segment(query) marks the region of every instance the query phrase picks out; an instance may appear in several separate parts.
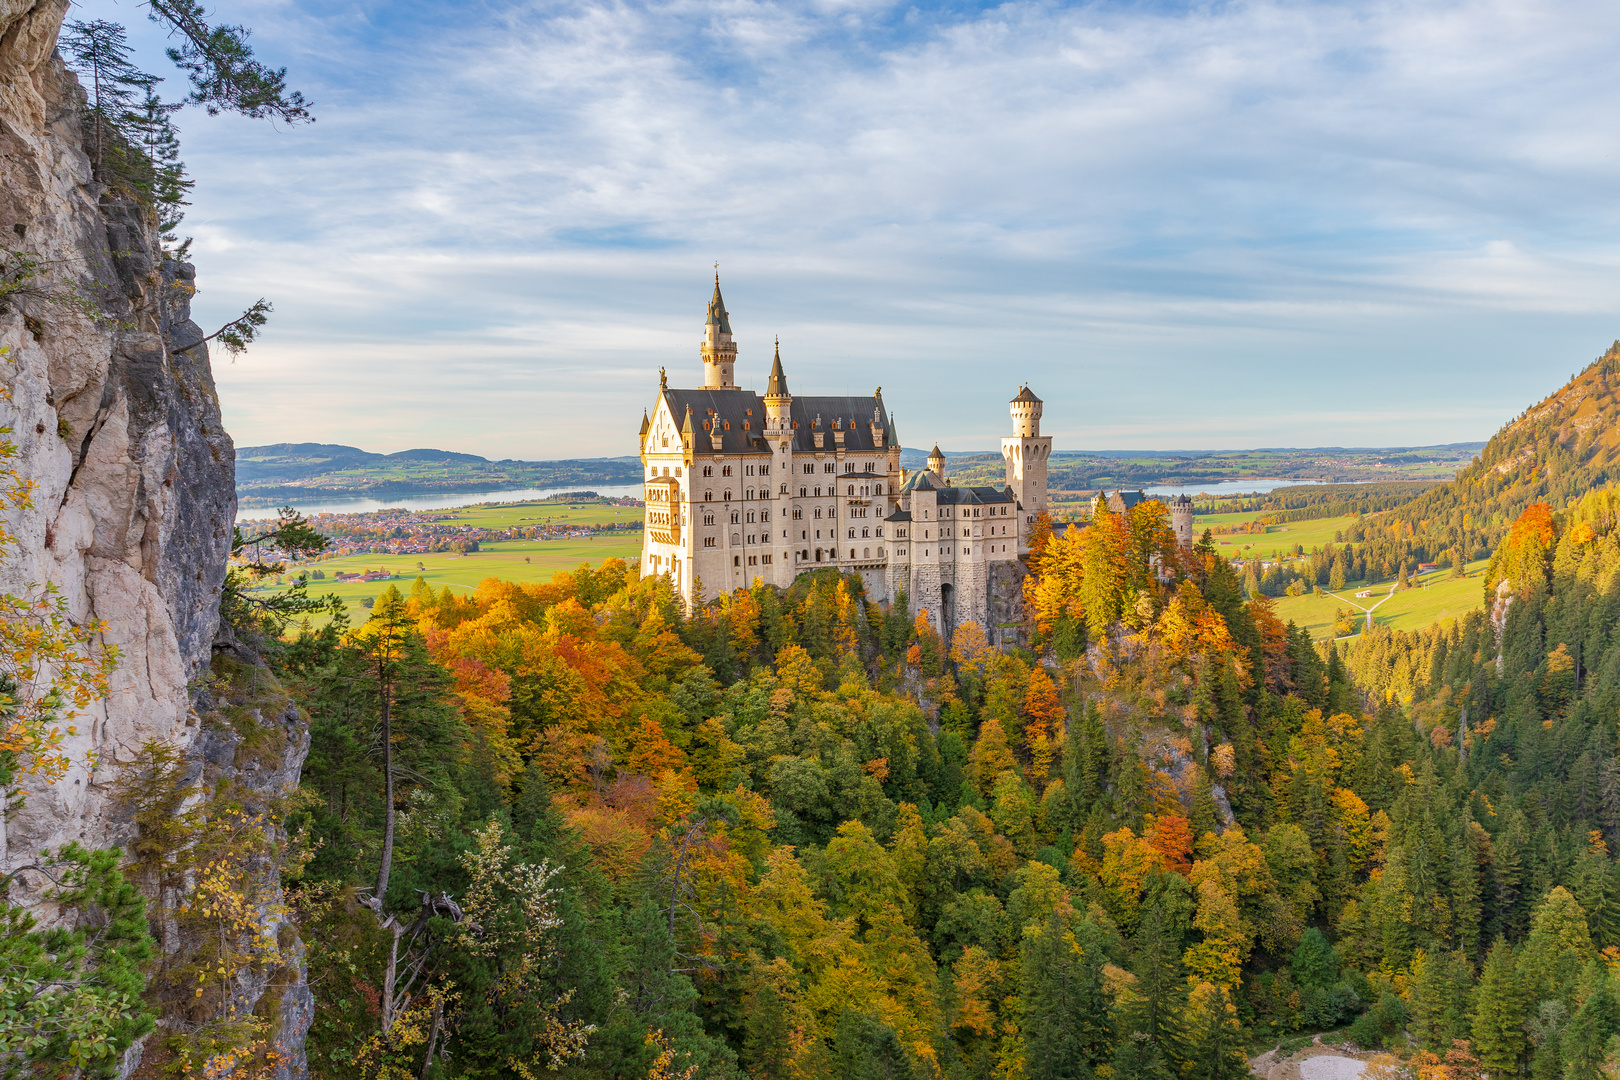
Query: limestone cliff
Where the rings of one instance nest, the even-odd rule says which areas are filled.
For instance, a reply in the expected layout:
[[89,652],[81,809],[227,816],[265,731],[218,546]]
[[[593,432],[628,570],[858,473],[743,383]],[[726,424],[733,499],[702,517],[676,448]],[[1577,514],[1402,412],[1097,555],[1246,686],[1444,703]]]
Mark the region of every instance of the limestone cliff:
[[[193,267],[163,260],[150,212],[94,182],[80,134],[81,89],[53,52],[68,0],[0,0],[0,249],[7,277],[0,303],[0,382],[8,393],[0,412],[18,451],[14,464],[35,485],[31,507],[8,515],[20,543],[0,564],[0,586],[15,594],[49,581],[60,588],[76,621],[102,620],[121,657],[106,701],[74,719],[79,733],[66,745],[75,765],[55,785],[30,784],[21,812],[0,828],[0,866],[30,851],[76,839],[94,846],[124,843],[129,834],[110,792],[118,768],[148,739],[172,740],[197,759],[209,753],[193,687],[210,666],[235,509],[233,443],[224,429],[203,333],[190,319]],[[282,760],[261,771],[267,784],[296,780],[307,739],[293,737]],[[295,710],[268,721],[302,727]]]

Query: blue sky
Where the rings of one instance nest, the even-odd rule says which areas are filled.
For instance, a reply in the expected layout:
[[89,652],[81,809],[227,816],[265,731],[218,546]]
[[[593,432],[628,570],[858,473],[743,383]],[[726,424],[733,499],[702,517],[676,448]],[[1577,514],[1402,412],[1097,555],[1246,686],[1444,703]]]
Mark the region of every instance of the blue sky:
[[[237,362],[215,358],[226,423],[239,444],[324,440],[388,451],[428,445],[500,457],[546,458],[630,454],[662,365],[674,383],[698,383],[701,320],[717,261],[739,346],[738,381],[762,388],[777,334],[791,388],[808,394],[883,389],[906,445],[989,450],[1009,425],[1005,403],[1026,379],[1042,398],[1059,449],[1427,444],[1482,439],[1620,338],[1620,65],[1620,6],[1610,2],[902,4],[872,0],[471,3],[218,0],[217,16],[254,27],[256,48],[316,103],[317,123],[293,130],[189,109],[178,120],[196,191],[183,232],[196,237],[197,317],[210,330],[261,295],[277,307],[264,339]],[[73,16],[122,19],[171,96],[184,90],[136,0],[78,0]]]

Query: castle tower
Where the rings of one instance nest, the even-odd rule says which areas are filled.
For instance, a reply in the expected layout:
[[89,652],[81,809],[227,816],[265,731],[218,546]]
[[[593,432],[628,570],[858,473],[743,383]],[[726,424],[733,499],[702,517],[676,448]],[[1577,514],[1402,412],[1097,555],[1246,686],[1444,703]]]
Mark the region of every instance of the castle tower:
[[714,294],[708,309],[704,338],[701,347],[705,378],[704,389],[736,389],[734,367],[736,359],[736,350],[729,323],[729,314],[725,309],[716,273]]
[[1006,467],[1006,482],[1018,503],[1023,518],[1020,529],[1020,554],[1026,554],[1036,516],[1047,508],[1047,469],[1052,439],[1039,433],[1043,402],[1025,385],[1009,403],[1014,431],[1013,436],[1002,440],[1002,452]]
[[927,460],[927,469],[943,480],[944,476],[945,457],[936,443]]
[[1169,498],[1168,503],[1171,519],[1171,526],[1180,547],[1189,548],[1194,545],[1194,506],[1191,496],[1183,494]]
[[787,386],[780,358],[779,338],[776,343],[775,354],[764,397],[764,401],[769,430],[780,430],[789,427],[792,398]]

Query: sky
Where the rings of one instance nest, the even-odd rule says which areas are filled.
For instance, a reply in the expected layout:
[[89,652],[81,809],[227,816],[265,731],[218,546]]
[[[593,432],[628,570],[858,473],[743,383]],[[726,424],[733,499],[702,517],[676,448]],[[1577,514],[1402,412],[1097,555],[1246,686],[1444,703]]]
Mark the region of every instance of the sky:
[[[210,332],[261,296],[276,308],[262,339],[240,358],[214,357],[226,425],[238,444],[337,442],[385,452],[424,446],[523,460],[632,454],[662,366],[674,385],[702,385],[699,343],[716,262],[739,349],[738,383],[762,391],[777,335],[791,390],[812,395],[882,391],[905,446],[989,451],[1011,427],[1005,404],[1025,381],[1045,400],[1043,427],[1059,450],[1423,445],[1482,440],[1620,339],[1620,7],[1611,0],[928,4],[862,0],[562,0],[552,3],[398,0],[217,0],[215,17],[253,27],[256,51],[313,101],[316,123],[292,128],[188,108],[177,120],[195,190],[184,226],[198,271],[197,320]],[[137,0],[78,0],[70,17],[118,19],[169,98],[186,90]]]

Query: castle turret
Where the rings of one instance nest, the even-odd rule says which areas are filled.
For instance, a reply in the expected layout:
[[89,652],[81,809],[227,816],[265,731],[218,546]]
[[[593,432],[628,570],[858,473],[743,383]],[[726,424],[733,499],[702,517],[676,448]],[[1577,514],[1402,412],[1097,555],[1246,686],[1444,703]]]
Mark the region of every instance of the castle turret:
[[785,428],[789,424],[792,398],[787,386],[780,358],[779,338],[776,343],[775,354],[764,397],[764,401],[769,429],[774,430]]
[[944,475],[943,471],[945,463],[945,457],[936,443],[927,460],[927,469],[943,480]]
[[1013,436],[1002,440],[1002,452],[1006,468],[1006,484],[1017,500],[1022,518],[1020,529],[1020,554],[1026,554],[1036,517],[1047,508],[1047,464],[1051,449],[1052,437],[1039,434],[1043,402],[1025,385],[1009,403],[1014,430]]
[[701,351],[704,367],[705,389],[732,389],[736,387],[734,372],[736,350],[729,322],[729,314],[725,309],[716,273],[714,293],[709,306]]
[[1179,546],[1190,549],[1194,542],[1194,504],[1191,496],[1182,493],[1167,500],[1171,519],[1171,526]]

